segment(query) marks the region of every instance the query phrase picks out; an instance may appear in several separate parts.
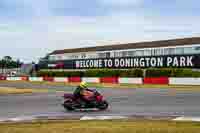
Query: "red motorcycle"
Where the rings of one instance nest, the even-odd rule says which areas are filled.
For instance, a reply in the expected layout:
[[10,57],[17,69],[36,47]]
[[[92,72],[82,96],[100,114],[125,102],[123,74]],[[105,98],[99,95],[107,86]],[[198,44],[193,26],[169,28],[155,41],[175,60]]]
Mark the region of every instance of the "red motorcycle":
[[[64,94],[63,98],[64,98],[63,106],[66,110],[71,111],[78,109],[89,109],[96,108],[100,110],[105,110],[107,109],[109,105],[107,101],[104,98],[98,91],[94,90],[89,90],[90,94],[92,93],[92,97],[91,95],[87,97],[88,101],[87,99],[88,102],[81,101],[80,103],[80,99],[75,98],[73,94]],[[91,101],[89,100],[92,99]]]

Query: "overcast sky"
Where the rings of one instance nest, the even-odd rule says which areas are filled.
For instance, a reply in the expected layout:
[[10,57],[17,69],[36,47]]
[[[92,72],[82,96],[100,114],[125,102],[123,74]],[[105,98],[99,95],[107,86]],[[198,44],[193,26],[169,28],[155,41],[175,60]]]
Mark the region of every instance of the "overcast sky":
[[50,52],[57,49],[72,48],[89,46],[110,44],[132,42],[178,38],[187,37],[200,36],[200,8],[198,0],[0,0],[0,57],[7,55],[9,55],[13,57],[22,59],[24,61],[28,62],[33,60],[36,61],[41,57]]

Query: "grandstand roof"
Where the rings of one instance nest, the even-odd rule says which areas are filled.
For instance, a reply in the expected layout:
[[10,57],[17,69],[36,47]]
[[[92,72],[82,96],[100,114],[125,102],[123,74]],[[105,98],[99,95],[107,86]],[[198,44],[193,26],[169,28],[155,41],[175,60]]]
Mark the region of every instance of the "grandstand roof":
[[50,55],[57,54],[72,53],[87,52],[102,51],[119,50],[129,49],[146,48],[164,47],[176,46],[189,45],[200,44],[200,37],[192,37],[190,38],[175,39],[169,40],[154,41],[148,42],[144,42],[132,43],[122,44],[108,45],[92,47],[78,48],[68,49],[60,50],[56,50],[51,53],[50,54]]

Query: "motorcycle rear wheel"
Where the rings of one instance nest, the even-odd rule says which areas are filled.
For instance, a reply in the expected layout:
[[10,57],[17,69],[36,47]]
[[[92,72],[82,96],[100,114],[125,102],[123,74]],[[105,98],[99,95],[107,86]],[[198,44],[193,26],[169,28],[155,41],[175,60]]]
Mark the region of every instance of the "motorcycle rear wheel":
[[67,100],[68,101],[65,101],[63,105],[66,110],[71,111],[75,110],[74,106],[73,108],[73,103],[72,102]]

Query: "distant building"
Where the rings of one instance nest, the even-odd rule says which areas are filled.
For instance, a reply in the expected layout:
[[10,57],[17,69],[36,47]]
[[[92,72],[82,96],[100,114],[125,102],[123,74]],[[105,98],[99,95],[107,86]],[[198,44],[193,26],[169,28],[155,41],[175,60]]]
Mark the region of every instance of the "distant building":
[[157,41],[147,42],[133,43],[112,45],[92,47],[81,48],[58,50],[54,51],[44,58],[39,62],[39,69],[76,69],[111,68],[117,69],[132,68],[144,68],[155,67],[153,68],[162,67],[188,68],[200,68],[200,37],[194,37],[192,38],[188,38],[169,40]]

